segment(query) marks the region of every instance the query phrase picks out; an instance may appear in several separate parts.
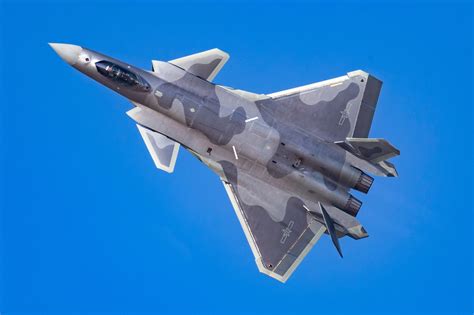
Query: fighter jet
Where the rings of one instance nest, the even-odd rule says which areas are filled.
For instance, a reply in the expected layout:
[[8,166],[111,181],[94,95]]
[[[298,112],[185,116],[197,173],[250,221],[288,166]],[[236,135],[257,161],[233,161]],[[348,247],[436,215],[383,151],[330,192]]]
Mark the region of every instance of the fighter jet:
[[173,173],[180,147],[186,149],[218,175],[223,184],[253,253],[259,271],[284,283],[323,234],[328,234],[341,257],[342,253],[339,238],[347,236],[357,240],[369,236],[356,217],[363,203],[351,194],[351,189],[367,194],[374,180],[369,174],[388,177],[398,176],[395,166],[386,160],[398,155],[399,151],[384,139],[368,137],[382,82],[373,76],[360,70],[329,80],[268,94],[259,94],[215,84],[213,80],[229,58],[228,54],[218,49],[213,49],[166,62],[153,60],[151,71],[143,70],[127,63],[77,45],[51,43],[50,45],[63,60],[76,69],[130,100],[134,107],[126,113],[134,120],[157,169]]

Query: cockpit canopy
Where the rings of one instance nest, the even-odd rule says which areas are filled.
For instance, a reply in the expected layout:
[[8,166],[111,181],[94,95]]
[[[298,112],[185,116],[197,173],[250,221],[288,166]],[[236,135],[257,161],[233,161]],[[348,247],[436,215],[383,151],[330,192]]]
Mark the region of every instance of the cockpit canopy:
[[130,87],[137,90],[146,92],[150,90],[150,85],[140,76],[136,74],[131,71],[111,62],[103,60],[95,63],[96,67],[99,73],[117,82],[122,85]]

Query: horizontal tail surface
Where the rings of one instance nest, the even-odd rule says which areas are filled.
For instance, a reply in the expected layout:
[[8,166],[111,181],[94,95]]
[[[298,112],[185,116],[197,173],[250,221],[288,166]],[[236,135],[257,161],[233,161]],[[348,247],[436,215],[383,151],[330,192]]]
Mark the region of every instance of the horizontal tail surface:
[[359,157],[365,160],[369,161],[373,163],[378,163],[389,159],[400,154],[400,151],[384,139],[366,138],[346,138],[346,141],[340,141],[334,142],[341,147]]

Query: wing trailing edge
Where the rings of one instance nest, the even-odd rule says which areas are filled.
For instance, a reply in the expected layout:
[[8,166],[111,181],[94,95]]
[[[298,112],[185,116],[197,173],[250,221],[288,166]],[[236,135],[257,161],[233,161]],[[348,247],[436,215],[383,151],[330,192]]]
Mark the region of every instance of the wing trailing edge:
[[328,141],[341,141],[348,137],[364,138],[368,137],[381,88],[382,82],[373,76],[361,70],[357,70],[340,77],[303,86],[270,94],[267,95],[274,100],[268,105],[268,110],[275,111],[275,118],[291,125],[297,125],[313,135],[323,138]]

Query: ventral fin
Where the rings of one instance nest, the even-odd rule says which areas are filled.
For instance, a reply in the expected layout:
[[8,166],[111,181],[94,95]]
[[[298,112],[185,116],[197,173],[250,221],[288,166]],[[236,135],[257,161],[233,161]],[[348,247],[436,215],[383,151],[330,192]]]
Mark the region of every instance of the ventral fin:
[[342,259],[343,256],[338,239],[337,234],[336,236],[336,231],[333,220],[331,218],[325,209],[323,205],[319,202],[320,209],[323,216],[324,221],[329,234],[330,234],[331,239],[338,252]]
[[227,61],[229,59],[229,55],[225,52],[219,49],[215,48],[210,50],[209,50],[169,61],[170,63],[183,69],[192,74],[208,81],[212,81]]

